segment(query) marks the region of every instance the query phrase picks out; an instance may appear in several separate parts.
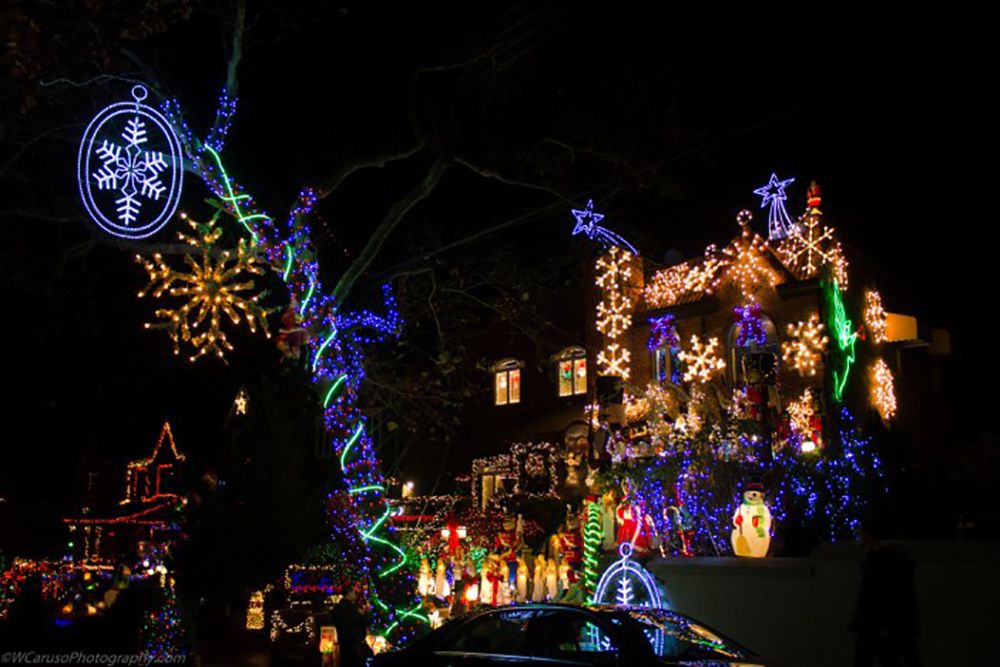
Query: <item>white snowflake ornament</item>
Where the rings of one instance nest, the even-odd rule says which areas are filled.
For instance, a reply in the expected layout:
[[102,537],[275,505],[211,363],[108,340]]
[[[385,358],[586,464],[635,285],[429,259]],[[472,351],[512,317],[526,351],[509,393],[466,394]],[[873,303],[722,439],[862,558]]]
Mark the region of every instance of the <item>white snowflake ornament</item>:
[[136,85],[131,92],[134,101],[115,103],[104,108],[89,124],[81,142],[78,157],[77,174],[81,198],[90,218],[107,233],[124,238],[137,239],[148,237],[161,229],[175,212],[181,194],[183,175],[183,157],[178,139],[171,126],[157,110],[143,103],[149,93],[144,86]]

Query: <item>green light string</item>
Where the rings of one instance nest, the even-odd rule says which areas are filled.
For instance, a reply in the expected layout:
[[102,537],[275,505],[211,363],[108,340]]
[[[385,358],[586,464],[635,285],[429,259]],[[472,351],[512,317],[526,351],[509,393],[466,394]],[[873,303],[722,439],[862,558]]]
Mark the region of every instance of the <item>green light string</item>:
[[363,432],[364,428],[364,423],[359,423],[354,433],[348,441],[345,446],[340,457],[340,465],[343,473],[346,465],[347,455],[351,449]]
[[341,374],[328,390],[324,398],[323,406],[324,410],[326,409],[334,395],[344,384],[347,378],[346,374]]
[[830,310],[828,323],[830,330],[833,334],[840,354],[839,362],[840,370],[836,367],[832,368],[833,382],[833,397],[836,402],[841,402],[851,366],[855,360],[855,344],[858,334],[854,331],[852,321],[847,317],[844,302],[835,278],[824,282],[824,286]]
[[[236,194],[230,179],[218,152],[209,145],[203,146],[212,157],[217,167],[227,194],[219,198],[227,203],[237,219],[251,235],[255,244],[259,242],[259,236],[250,225],[250,221],[273,219],[262,213],[246,214],[238,203],[251,198],[249,194]],[[407,556],[404,550],[395,544],[376,535],[376,531],[383,527],[391,514],[391,507],[366,530],[360,532],[364,541],[378,543],[393,550],[398,555],[398,562],[378,574],[379,579],[389,576],[403,567],[407,561]],[[429,623],[429,618],[416,612],[424,606],[419,602],[410,609],[397,612],[399,617],[382,633],[387,636],[404,618],[411,618]],[[364,423],[360,422],[346,444],[340,458],[341,469],[343,470],[350,452],[364,431]],[[327,391],[323,403],[324,411],[333,398],[338,395],[348,377],[344,374],[337,378]],[[285,245],[286,262],[282,274],[283,281],[287,283],[295,261],[294,249],[286,240]],[[315,292],[316,282],[314,277],[310,282],[306,297],[299,311],[301,317],[304,313]],[[381,485],[369,485],[349,490],[350,494],[355,495],[375,491],[384,491],[385,487]],[[318,350],[313,365],[314,371],[321,356],[336,335],[335,329],[324,341]],[[377,592],[373,590],[372,595],[376,604],[387,613],[391,613],[392,609],[379,599]]]
[[403,618],[410,617],[429,623],[430,619],[422,614],[416,613],[416,610],[422,608],[422,603],[419,603],[409,610],[400,611],[400,620],[395,621],[383,632],[383,636],[387,636],[400,622]]
[[583,581],[585,590],[589,600],[593,603],[592,596],[598,580],[597,571],[599,563],[597,555],[603,538],[603,532],[601,526],[601,510],[597,502],[589,502],[587,506],[587,517],[584,532],[584,566]]
[[363,540],[368,540],[374,533],[384,522],[391,515],[392,507],[387,507],[385,512],[372,526],[369,530],[362,533]]
[[252,216],[246,216],[240,208],[237,202],[249,198],[248,194],[237,195],[234,193],[230,179],[222,163],[221,158],[217,152],[210,145],[204,145],[205,149],[211,154],[217,166],[229,196],[220,197],[229,203],[236,214],[238,220],[252,236],[255,244],[259,241],[258,234],[248,225],[248,220],[260,217],[269,220],[268,216],[261,214],[255,214]]
[[338,332],[335,326],[333,330],[326,339],[325,339],[316,353],[312,366],[312,370],[315,371],[323,353],[327,347],[334,339]]
[[357,495],[366,493],[372,491],[384,491],[385,487],[381,485],[376,484],[374,485],[368,485],[360,487],[349,489],[349,494],[353,495]]
[[308,304],[312,297],[315,289],[316,284],[315,280],[311,280],[309,288],[305,299],[300,307],[299,314],[300,318],[304,316],[304,312],[308,305]]

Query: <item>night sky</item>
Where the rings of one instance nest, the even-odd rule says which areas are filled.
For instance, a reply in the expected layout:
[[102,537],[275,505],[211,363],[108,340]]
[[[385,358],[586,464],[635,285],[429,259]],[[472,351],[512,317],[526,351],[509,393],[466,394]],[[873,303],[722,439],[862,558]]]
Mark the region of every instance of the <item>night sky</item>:
[[[690,255],[734,235],[736,211],[759,206],[753,191],[771,175],[795,176],[788,209],[800,211],[810,178],[823,186],[824,211],[850,250],[878,270],[889,310],[908,312],[952,332],[957,383],[966,390],[970,414],[995,394],[996,355],[989,353],[996,323],[991,275],[992,200],[982,170],[989,167],[984,44],[958,26],[836,25],[790,16],[787,32],[763,21],[728,30],[712,25],[565,4],[456,12],[322,7],[282,14],[269,7],[250,24],[241,70],[241,102],[226,154],[229,166],[271,211],[284,210],[303,184],[318,182],[339,162],[408,145],[412,118],[430,119],[442,150],[552,188],[564,197],[504,185],[453,167],[431,199],[413,212],[372,269],[377,273],[408,262],[413,244],[437,237],[444,244],[523,215],[526,223],[508,227],[475,251],[559,247],[570,243],[571,207],[593,197],[608,223],[656,260],[672,247]],[[134,295],[146,282],[130,251],[109,244],[83,220],[73,176],[78,126],[30,149],[2,175],[3,208],[35,211],[42,219],[4,214],[0,294],[5,304],[0,495],[24,503],[71,502],[79,496],[81,471],[104,459],[145,454],[167,416],[182,449],[210,448],[239,386],[278,366],[278,355],[269,341],[238,334],[229,367],[208,359],[193,365],[174,357],[166,334],[142,330],[155,305]],[[210,118],[225,69],[225,36],[215,17],[197,14],[134,48],[182,101],[199,128]],[[420,173],[405,164],[391,174],[363,175],[319,208],[328,230],[319,232],[320,253],[336,269],[344,248],[356,253],[390,201]],[[84,122],[102,105],[127,93],[125,86],[47,89],[58,103],[44,104],[27,119],[4,113],[4,132],[22,137],[17,122],[39,129]],[[405,96],[415,68],[463,61],[482,56],[467,68],[422,74],[418,105],[408,106]],[[595,150],[574,156],[546,145],[544,161],[528,150],[546,137]],[[189,174],[182,208],[203,212],[204,187]],[[50,76],[88,77],[82,64]],[[169,240],[175,227],[170,224],[155,240]],[[20,84],[4,79],[9,93]]]

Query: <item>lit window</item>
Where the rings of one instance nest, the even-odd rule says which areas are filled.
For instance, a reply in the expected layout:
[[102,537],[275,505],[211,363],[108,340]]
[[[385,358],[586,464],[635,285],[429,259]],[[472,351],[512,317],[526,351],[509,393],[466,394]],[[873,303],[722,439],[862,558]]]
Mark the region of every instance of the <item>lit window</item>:
[[670,350],[665,346],[659,346],[654,351],[654,356],[655,378],[658,382],[665,382],[672,381],[671,370],[672,367]]
[[506,360],[494,365],[495,405],[515,404],[520,402],[520,363],[515,360]]
[[776,327],[770,317],[762,313],[759,315],[760,325],[759,334],[745,336],[745,340],[740,341],[740,322],[735,322],[730,326],[727,336],[728,359],[726,372],[731,382],[736,386],[753,385],[773,385],[777,384],[778,358],[778,340]]
[[559,355],[557,360],[558,374],[558,389],[560,397],[584,394],[587,392],[587,369],[586,352],[580,347],[564,349]]

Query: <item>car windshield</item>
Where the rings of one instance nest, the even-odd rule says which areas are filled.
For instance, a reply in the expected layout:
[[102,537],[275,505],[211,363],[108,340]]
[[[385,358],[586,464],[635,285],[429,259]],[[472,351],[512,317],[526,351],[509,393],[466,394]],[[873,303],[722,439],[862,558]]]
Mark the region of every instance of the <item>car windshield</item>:
[[741,659],[750,657],[750,652],[734,642],[699,623],[680,614],[664,610],[656,610],[641,608],[623,609],[619,613],[624,614],[640,628],[648,641],[652,650],[657,656],[667,659],[705,659],[714,658]]

